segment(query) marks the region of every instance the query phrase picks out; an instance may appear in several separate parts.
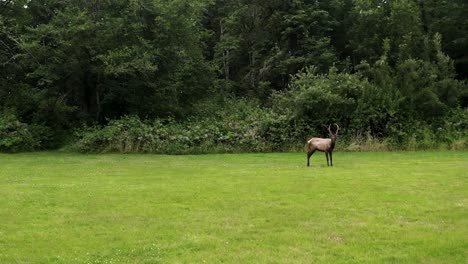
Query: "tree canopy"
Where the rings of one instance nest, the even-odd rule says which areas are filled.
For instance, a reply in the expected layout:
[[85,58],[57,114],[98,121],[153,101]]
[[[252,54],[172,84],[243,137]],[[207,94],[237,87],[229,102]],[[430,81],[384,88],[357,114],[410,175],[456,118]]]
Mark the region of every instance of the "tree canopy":
[[194,0],[94,0],[90,1],[32,0],[0,0],[0,112],[15,116],[20,123],[40,125],[58,131],[69,130],[84,124],[103,124],[126,115],[136,115],[143,119],[166,118],[185,120],[201,113],[200,102],[242,97],[287,116],[287,122],[312,122],[317,128],[322,122],[336,121],[360,131],[369,130],[375,133],[387,133],[408,119],[428,123],[439,122],[456,109],[465,109],[468,105],[468,19],[468,3],[463,0],[442,1],[398,0],[334,0],[328,1],[306,0]]

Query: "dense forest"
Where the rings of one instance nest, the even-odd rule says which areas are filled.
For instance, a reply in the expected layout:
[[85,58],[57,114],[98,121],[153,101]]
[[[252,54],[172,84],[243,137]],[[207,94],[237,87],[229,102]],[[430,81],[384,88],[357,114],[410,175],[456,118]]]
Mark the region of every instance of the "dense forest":
[[324,125],[338,123],[342,128],[339,140],[343,149],[397,149],[468,148],[468,1],[459,0],[218,0],[0,0],[0,151],[10,152],[62,148],[94,152],[106,151],[176,153],[247,151],[280,151],[300,148],[309,135],[326,136]]

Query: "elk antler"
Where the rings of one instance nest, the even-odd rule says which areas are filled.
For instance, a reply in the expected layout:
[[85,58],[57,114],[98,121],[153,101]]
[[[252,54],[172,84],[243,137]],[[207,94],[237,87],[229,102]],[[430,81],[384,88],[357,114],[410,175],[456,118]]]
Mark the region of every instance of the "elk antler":
[[338,134],[338,133],[340,129],[340,127],[338,126],[339,125],[335,123],[336,129],[337,127],[335,134],[335,135]]

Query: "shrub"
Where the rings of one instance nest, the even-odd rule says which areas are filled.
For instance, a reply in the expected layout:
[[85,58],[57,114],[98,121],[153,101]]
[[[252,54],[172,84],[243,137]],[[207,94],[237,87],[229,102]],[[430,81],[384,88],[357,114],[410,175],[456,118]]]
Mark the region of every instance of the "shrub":
[[84,152],[154,152],[158,144],[157,139],[154,134],[154,127],[144,123],[137,117],[133,116],[126,116],[118,120],[113,120],[109,122],[107,126],[101,127],[100,126],[86,127],[76,132],[76,134],[80,140],[74,145],[74,149]]
[[[106,126],[98,126],[86,127],[76,132],[78,139],[72,148],[82,152],[130,152],[176,154],[250,152],[258,152],[302,150],[307,136],[326,136],[310,125],[307,121],[291,119],[287,115],[262,108],[254,103],[240,100],[232,106],[223,106],[218,110],[206,115],[202,118],[195,118],[179,121],[168,119],[142,120],[135,116],[126,116],[117,120],[111,120]],[[424,149],[445,148],[459,149],[466,148],[467,122],[466,111],[459,110],[454,112],[452,117],[430,125],[423,122],[414,121],[389,125],[389,136],[373,133],[372,130],[356,129],[345,126],[336,149],[348,151],[418,150]]]
[[324,124],[335,122],[343,124],[346,120],[351,120],[353,114],[356,110],[358,100],[367,82],[356,75],[345,73],[337,73],[332,68],[329,74],[317,74],[316,67],[310,67],[293,76],[288,90],[274,94],[272,99],[274,108],[276,112],[281,113],[287,116],[291,122],[306,122],[311,127],[318,129]]
[[82,128],[76,132],[77,140],[72,149],[84,152],[143,152],[177,154],[221,152],[263,152],[289,149],[289,145],[295,142],[296,135],[294,126],[290,126],[285,117],[260,107],[254,103],[239,99],[236,104],[225,106],[217,111],[201,118],[195,118],[177,122],[171,119],[142,120],[135,116],[126,116],[120,119],[110,121],[106,126],[95,126]]
[[28,125],[19,121],[14,114],[7,114],[3,113],[5,114],[0,115],[0,151],[5,152],[11,152],[28,151],[33,150],[39,146],[39,142],[36,141]]

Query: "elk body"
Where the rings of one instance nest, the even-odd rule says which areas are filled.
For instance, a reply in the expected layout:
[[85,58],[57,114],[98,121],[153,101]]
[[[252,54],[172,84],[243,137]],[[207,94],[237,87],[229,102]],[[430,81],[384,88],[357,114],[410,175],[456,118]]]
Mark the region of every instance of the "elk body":
[[[335,123],[336,128],[336,132],[332,133],[330,129],[330,124],[328,127],[329,138],[314,138],[316,137],[310,138],[307,142],[307,166],[310,166],[310,158],[314,152],[318,150],[318,151],[325,152],[326,157],[327,161],[327,166],[333,166],[332,159],[332,153],[335,146],[336,139],[338,138],[338,133],[340,129],[340,127],[336,124]],[[330,160],[330,165],[329,162],[329,158]]]

